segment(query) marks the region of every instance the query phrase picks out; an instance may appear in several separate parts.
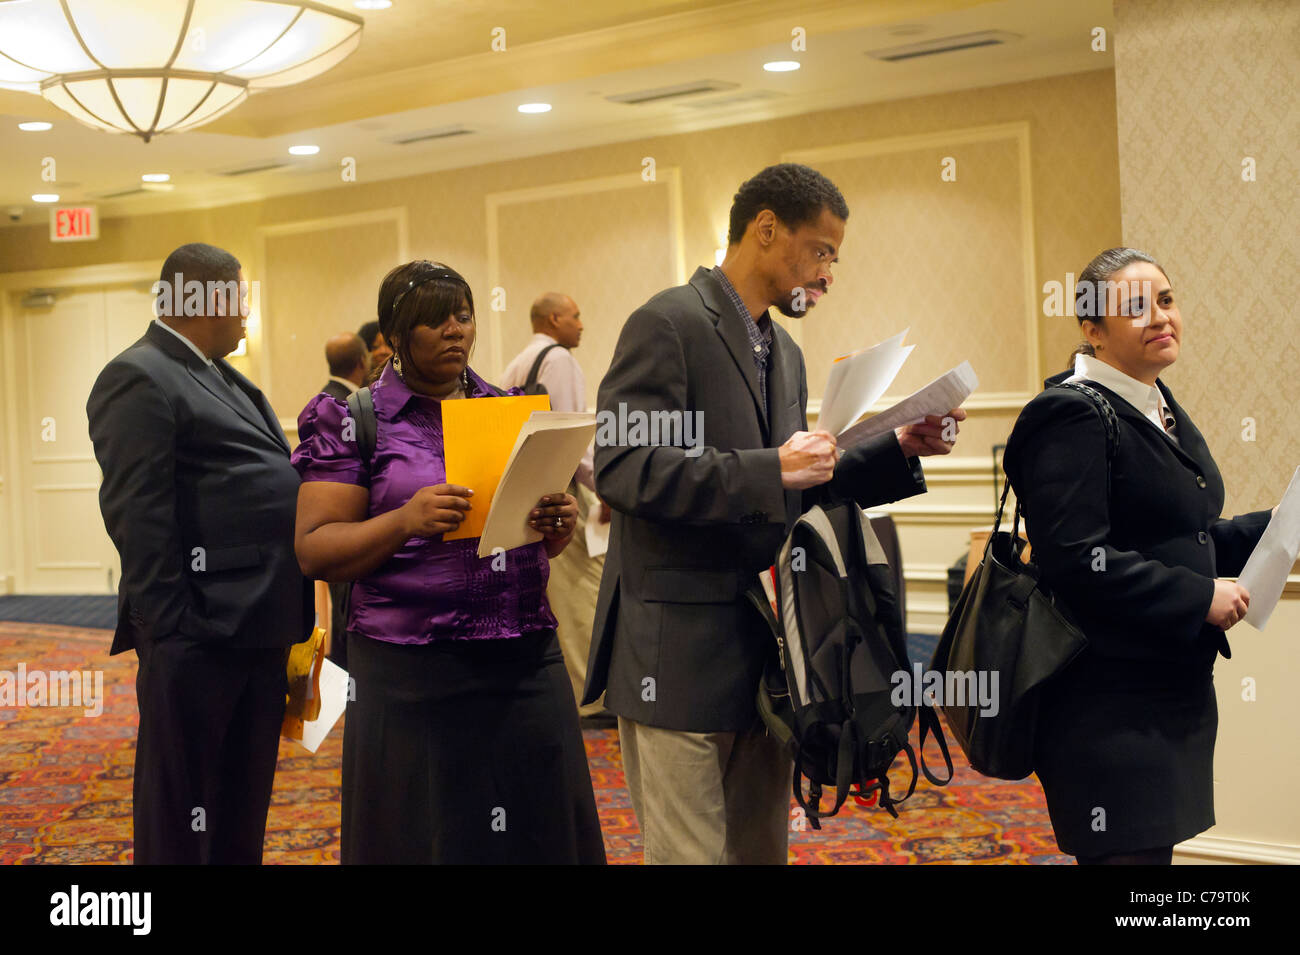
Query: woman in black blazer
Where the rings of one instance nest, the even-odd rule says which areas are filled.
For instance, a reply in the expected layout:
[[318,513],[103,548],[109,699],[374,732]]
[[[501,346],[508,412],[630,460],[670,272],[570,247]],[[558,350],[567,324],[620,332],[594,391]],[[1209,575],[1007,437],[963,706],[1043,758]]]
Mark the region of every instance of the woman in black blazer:
[[[1224,631],[1245,616],[1250,594],[1222,575],[1238,575],[1271,517],[1267,510],[1222,520],[1223,481],[1203,437],[1157,376],[1177,359],[1184,327],[1165,273],[1148,255],[1133,249],[1110,249],[1096,257],[1079,277],[1075,311],[1087,341],[1071,372],[1047,380],[1048,387],[1025,406],[1007,443],[1004,465],[1024,511],[1029,540],[1047,586],[1088,637],[1088,648],[1043,691],[1034,758],[1059,847],[1083,864],[1170,864],[1173,845],[1214,825],[1212,763],[1218,718],[1211,671],[1217,654],[1231,655]],[[1116,413],[1120,441],[1107,478],[1106,433],[1100,412],[1085,395],[1056,385],[1067,379],[1082,381],[1105,397]]]

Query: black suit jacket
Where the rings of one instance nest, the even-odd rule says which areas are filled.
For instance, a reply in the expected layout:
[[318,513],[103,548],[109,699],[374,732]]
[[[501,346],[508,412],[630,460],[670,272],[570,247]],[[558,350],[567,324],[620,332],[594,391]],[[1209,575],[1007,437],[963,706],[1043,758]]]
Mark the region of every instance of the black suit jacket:
[[711,271],[700,268],[687,285],[663,291],[630,315],[598,393],[599,412],[702,412],[702,453],[692,458],[683,447],[627,447],[597,442],[594,464],[597,491],[613,510],[611,536],[598,598],[584,702],[593,702],[603,690],[609,710],[648,725],[698,732],[745,730],[754,723],[756,691],[764,660],[773,650],[773,639],[744,596],[744,588],[772,563],[793,521],[814,501],[836,492],[869,507],[922,492],[926,489],[917,459],[905,459],[892,433],[848,451],[839,462],[832,485],[806,493],[782,489],[778,449],[796,430],[806,430],[807,385],[802,354],[788,334],[774,322],[766,414],[759,395],[757,374],[743,319]]
[[91,438],[104,475],[99,500],[105,524],[122,560],[118,621],[111,654],[176,634],[237,647],[280,647],[306,639],[314,620],[312,585],[300,573],[293,547],[298,475],[290,464],[286,438],[262,392],[224,360],[215,362],[260,412],[252,415],[195,353],[168,331],[151,324],[142,338],[106,365],[93,386],[87,405]]
[[[1107,397],[1119,417],[1120,445],[1112,465],[1111,492],[1107,497],[1104,425],[1091,401],[1070,389],[1049,387],[1025,405],[1008,440],[1003,462],[1024,512],[1027,534],[1046,583],[1081,625],[1089,640],[1089,652],[1100,656],[1205,666],[1213,662],[1216,651],[1231,656],[1225,633],[1206,621],[1216,577],[1238,575],[1271,518],[1270,509],[1221,520],[1224,492],[1222,477],[1201,433],[1162,382],[1157,382],[1176,421],[1177,443],[1125,400],[1096,382],[1088,383]],[[1068,373],[1048,379],[1049,386],[1066,378]]]
[[321,388],[321,392],[329,395],[341,401],[346,402],[351,393],[348,388],[339,382],[332,380],[327,380],[326,384]]

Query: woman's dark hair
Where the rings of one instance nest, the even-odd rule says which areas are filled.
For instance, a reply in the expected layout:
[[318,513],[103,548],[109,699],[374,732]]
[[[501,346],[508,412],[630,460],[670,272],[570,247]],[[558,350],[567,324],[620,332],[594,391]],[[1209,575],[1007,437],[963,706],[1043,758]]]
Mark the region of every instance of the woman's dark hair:
[[786,227],[793,229],[818,219],[823,208],[828,208],[838,219],[847,220],[849,212],[846,202],[837,187],[825,176],[808,166],[794,163],[783,163],[767,167],[742,184],[734,197],[729,217],[728,244],[740,243],[747,226],[763,209],[770,209]]
[[409,350],[410,330],[419,325],[438,327],[463,306],[467,306],[471,317],[475,317],[472,292],[466,280],[446,265],[425,260],[418,260],[394,268],[382,280],[377,303],[379,328],[388,344],[409,368],[412,364]]
[[376,338],[380,333],[380,326],[378,321],[372,320],[363,324],[358,331],[358,335],[362,338],[368,350],[374,351]]
[[[1168,277],[1166,270],[1152,257],[1141,250],[1125,247],[1117,247],[1102,251],[1086,265],[1076,281],[1075,292],[1075,316],[1081,327],[1085,320],[1100,324],[1104,322],[1107,297],[1107,285],[1115,274],[1134,262],[1145,262],[1153,265]],[[1073,370],[1075,356],[1080,354],[1095,355],[1093,345],[1083,340],[1071,354],[1067,370]]]

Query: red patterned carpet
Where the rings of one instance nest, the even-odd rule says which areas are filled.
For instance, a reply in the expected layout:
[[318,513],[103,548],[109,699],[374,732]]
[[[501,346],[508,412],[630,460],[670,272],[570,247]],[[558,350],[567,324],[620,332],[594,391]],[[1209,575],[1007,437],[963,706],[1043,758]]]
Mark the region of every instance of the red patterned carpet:
[[[126,863],[131,861],[131,792],[136,720],[133,653],[108,657],[108,631],[47,625],[0,622],[0,670],[16,671],[20,661],[30,670],[103,670],[104,711],[94,718],[75,708],[0,707],[0,863]],[[792,831],[790,862],[802,864],[861,863],[1060,863],[1072,861],[1056,851],[1041,791],[1035,782],[1007,783],[982,778],[962,763],[951,786],[939,789],[922,781],[896,821],[884,812],[851,804],[819,831]],[[266,863],[334,863],[338,862],[341,723],[315,756],[291,744],[282,742],[265,846]],[[623,779],[616,731],[587,731],[586,744],[610,863],[640,863],[640,836]],[[929,763],[942,765],[935,747]]]

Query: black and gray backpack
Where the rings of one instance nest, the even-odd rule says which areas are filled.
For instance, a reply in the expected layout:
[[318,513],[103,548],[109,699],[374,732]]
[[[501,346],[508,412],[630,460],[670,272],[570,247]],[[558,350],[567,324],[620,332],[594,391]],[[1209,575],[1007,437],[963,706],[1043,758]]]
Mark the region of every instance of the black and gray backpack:
[[[946,764],[947,778],[937,778],[920,758],[920,769],[931,783],[941,786],[952,780],[953,766],[936,712],[929,704],[913,705],[913,693],[895,693],[894,675],[909,668],[903,625],[885,554],[865,514],[855,502],[847,501],[826,507],[815,506],[798,519],[781,550],[773,572],[776,609],[757,581],[747,594],[771,628],[778,652],[765,670],[758,694],[758,709],[769,731],[788,746],[794,761],[793,793],[815,830],[821,817],[835,816],[850,794],[864,798],[878,792],[879,805],[897,818],[897,806],[911,795],[917,783],[918,757],[928,733],[934,734]],[[906,792],[897,799],[891,792],[887,773],[900,753],[905,753],[913,774]],[[820,808],[823,786],[836,786],[835,804],[826,812]],[[909,741],[912,724],[919,720],[920,740],[915,751]],[[805,796],[803,778],[810,783]]]

